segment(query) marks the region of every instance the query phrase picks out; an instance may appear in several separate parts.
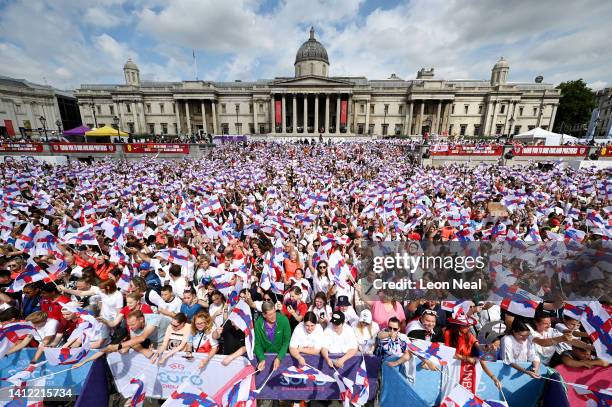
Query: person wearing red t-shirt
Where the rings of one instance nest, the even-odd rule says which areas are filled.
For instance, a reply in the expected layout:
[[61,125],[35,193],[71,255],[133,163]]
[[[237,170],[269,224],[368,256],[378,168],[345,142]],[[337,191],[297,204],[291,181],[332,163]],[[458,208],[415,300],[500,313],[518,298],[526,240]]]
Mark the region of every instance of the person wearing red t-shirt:
[[127,305],[122,308],[117,315],[113,321],[109,321],[101,317],[97,320],[111,328],[113,328],[121,324],[122,321],[127,321],[128,315],[131,311],[140,310],[144,314],[152,314],[153,310],[150,305],[141,302],[142,296],[139,292],[133,292],[126,295],[126,303]]
[[290,326],[292,331],[302,320],[308,310],[308,305],[302,301],[302,291],[300,287],[295,286],[290,289],[289,295],[284,301],[282,308],[282,312],[289,320]]
[[56,285],[52,283],[48,283],[41,286],[41,296],[42,298],[40,302],[41,311],[46,312],[49,318],[55,319],[61,321],[63,317],[61,312],[62,308],[61,304],[64,304],[70,302],[70,298],[60,294],[60,293]]

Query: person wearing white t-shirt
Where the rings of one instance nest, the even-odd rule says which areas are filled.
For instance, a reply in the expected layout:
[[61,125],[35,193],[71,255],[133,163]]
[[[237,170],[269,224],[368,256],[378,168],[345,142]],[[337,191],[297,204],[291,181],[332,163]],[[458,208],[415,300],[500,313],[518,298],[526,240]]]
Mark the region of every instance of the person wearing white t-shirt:
[[548,365],[557,350],[559,350],[559,345],[564,343],[571,344],[573,337],[570,331],[564,334],[551,327],[551,318],[548,316],[535,316],[535,329],[529,327],[535,347],[540,359],[541,363]]
[[299,366],[303,366],[307,363],[301,354],[315,355],[319,355],[321,350],[323,335],[323,329],[318,323],[318,318],[313,312],[309,311],[305,315],[302,322],[297,325],[291,337],[289,348],[290,353],[298,362]]
[[32,336],[39,344],[39,346],[55,346],[63,336],[61,334],[57,337],[58,320],[52,318],[48,318],[47,313],[39,310],[28,315],[25,319],[26,321],[31,322],[35,330]]
[[165,280],[165,283],[170,285],[173,289],[174,295],[178,297],[182,300],[183,299],[183,295],[185,291],[188,286],[186,279],[182,276],[181,271],[181,266],[174,264],[169,268],[169,278]]
[[173,318],[178,312],[179,314],[182,303],[180,298],[174,294],[172,286],[168,285],[162,286],[161,295],[161,301],[159,301],[155,304],[157,307],[160,314]]
[[375,344],[377,335],[380,330],[379,325],[372,320],[371,310],[365,309],[361,311],[358,322],[352,326],[357,338],[360,352],[366,355],[373,355],[375,348]]
[[[502,338],[502,359],[505,365],[509,365],[520,372],[527,374],[533,378],[537,379],[541,378],[539,372],[541,363],[530,333],[528,325],[520,320],[515,318],[512,325],[511,334],[507,335]],[[531,362],[530,368],[524,368],[517,363],[519,362]]]
[[[321,350],[321,354],[331,368],[342,368],[347,360],[354,356],[358,350],[358,345],[357,338],[352,327],[345,324],[345,315],[340,311],[335,311],[332,315],[330,326],[327,327],[324,333],[324,343]],[[328,354],[342,354],[343,356],[332,361]]]

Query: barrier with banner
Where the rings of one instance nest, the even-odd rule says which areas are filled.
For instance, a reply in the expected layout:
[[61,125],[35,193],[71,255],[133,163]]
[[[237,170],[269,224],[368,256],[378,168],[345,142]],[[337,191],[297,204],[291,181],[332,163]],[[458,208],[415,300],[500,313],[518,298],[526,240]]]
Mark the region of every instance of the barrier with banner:
[[[400,405],[420,406],[425,407],[439,404],[441,400],[442,373],[422,369],[417,365],[414,383],[410,382],[400,371],[404,367],[389,367],[385,361],[382,367],[382,384],[380,402],[382,407]],[[500,361],[495,362],[487,362],[487,366],[496,377],[502,382],[503,392],[510,406],[534,407],[538,404],[538,400],[544,389],[544,380],[536,380],[527,375],[521,373]],[[502,400],[503,397],[493,382],[486,374],[482,374],[477,391],[479,397],[486,400]],[[529,363],[520,363],[526,367]],[[544,373],[543,367],[540,373]]]
[[185,380],[199,388],[207,394],[214,395],[220,390],[235,376],[250,363],[246,358],[238,358],[234,360],[227,366],[223,366],[222,362],[225,356],[217,355],[208,363],[205,369],[200,369],[198,365],[206,354],[193,354],[193,358],[186,360],[184,352],[179,352],[168,359],[163,365],[153,364],[143,355],[137,352],[131,351],[127,354],[113,353],[107,355],[107,361],[118,389],[124,389],[124,397],[130,397],[128,386],[131,379],[140,378],[145,384],[145,390],[147,397],[167,399]]
[[441,145],[434,145],[430,147],[430,152],[432,156],[500,156],[503,151],[503,146],[479,145],[458,145],[452,146],[443,144]]
[[[34,371],[31,377],[32,382],[27,384],[33,387],[36,386],[36,379],[43,376],[47,376],[44,385],[45,389],[49,389],[48,394],[56,394],[58,397],[63,394],[65,398],[74,398],[82,393],[87,383],[87,379],[93,364],[89,363],[77,368],[68,369],[72,366],[61,365],[53,366],[48,363],[46,363]],[[29,348],[0,359],[0,377],[6,378],[23,371],[27,368],[36,352],[36,348]],[[0,401],[6,401],[11,399],[10,392],[14,387],[10,385],[7,381],[0,382]],[[58,389],[56,393],[54,389]]]
[[584,157],[587,153],[589,149],[589,146],[515,146],[513,149],[513,156],[565,156]]
[[43,143],[0,143],[0,152],[43,152]]
[[[333,383],[310,382],[302,379],[286,378],[281,373],[291,366],[297,365],[293,357],[287,356],[282,361],[280,367],[272,375],[256,399],[273,400],[340,400],[340,394],[338,386]],[[380,359],[373,356],[365,356],[366,367],[369,385],[369,399],[373,400],[376,394],[378,386],[378,375],[380,363]],[[362,356],[355,356],[346,361],[342,369],[338,369],[339,374],[355,382],[356,371],[362,361]],[[307,364],[312,367],[318,369],[326,375],[333,376],[334,370],[330,368],[322,357],[311,355],[303,355]],[[266,355],[266,366],[263,371],[256,376],[256,388],[262,386],[265,380],[271,373],[275,355]]]
[[[596,367],[588,369],[584,368],[572,368],[562,365],[555,368],[558,373],[554,378],[559,379],[566,383],[573,383],[587,386],[597,389],[607,389],[612,388],[612,367]],[[588,396],[577,393],[575,387],[571,385],[566,385],[552,382],[548,387],[544,399],[544,406],[559,407],[587,407]]]
[[60,153],[64,152],[81,153],[113,153],[116,151],[116,147],[114,144],[106,143],[50,143],[51,151],[52,152]]
[[156,143],[131,143],[127,144],[123,144],[124,153],[157,154],[155,153],[168,154],[189,154],[190,148],[190,144],[178,144]]
[[[612,146],[604,146],[606,147],[602,147],[600,151],[600,157],[612,157]],[[611,122],[612,124],[612,119]]]

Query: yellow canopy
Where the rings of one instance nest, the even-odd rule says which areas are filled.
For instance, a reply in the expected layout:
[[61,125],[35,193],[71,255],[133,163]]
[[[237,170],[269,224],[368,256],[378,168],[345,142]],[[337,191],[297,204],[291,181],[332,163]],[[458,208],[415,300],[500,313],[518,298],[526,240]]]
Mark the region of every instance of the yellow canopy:
[[86,137],[87,136],[106,136],[104,137],[120,136],[127,137],[128,133],[120,131],[118,133],[118,130],[110,126],[106,125],[105,126],[98,128],[85,132]]

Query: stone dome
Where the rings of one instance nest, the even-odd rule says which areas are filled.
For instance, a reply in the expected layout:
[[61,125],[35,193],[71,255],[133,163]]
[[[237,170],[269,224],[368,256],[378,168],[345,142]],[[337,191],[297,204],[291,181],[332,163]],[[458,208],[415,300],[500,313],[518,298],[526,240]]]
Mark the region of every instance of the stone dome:
[[124,66],[124,69],[130,69],[139,70],[139,69],[135,63],[133,62],[131,58],[128,58],[128,59]]
[[494,65],[494,69],[497,68],[509,68],[509,64],[507,60],[503,57],[501,57],[499,61]]
[[329,61],[327,52],[323,45],[315,39],[314,34],[314,29],[315,28],[311,27],[310,32],[310,38],[305,42],[301,46],[298,51],[296,55],[295,63],[312,60],[316,60],[326,62],[329,66]]

